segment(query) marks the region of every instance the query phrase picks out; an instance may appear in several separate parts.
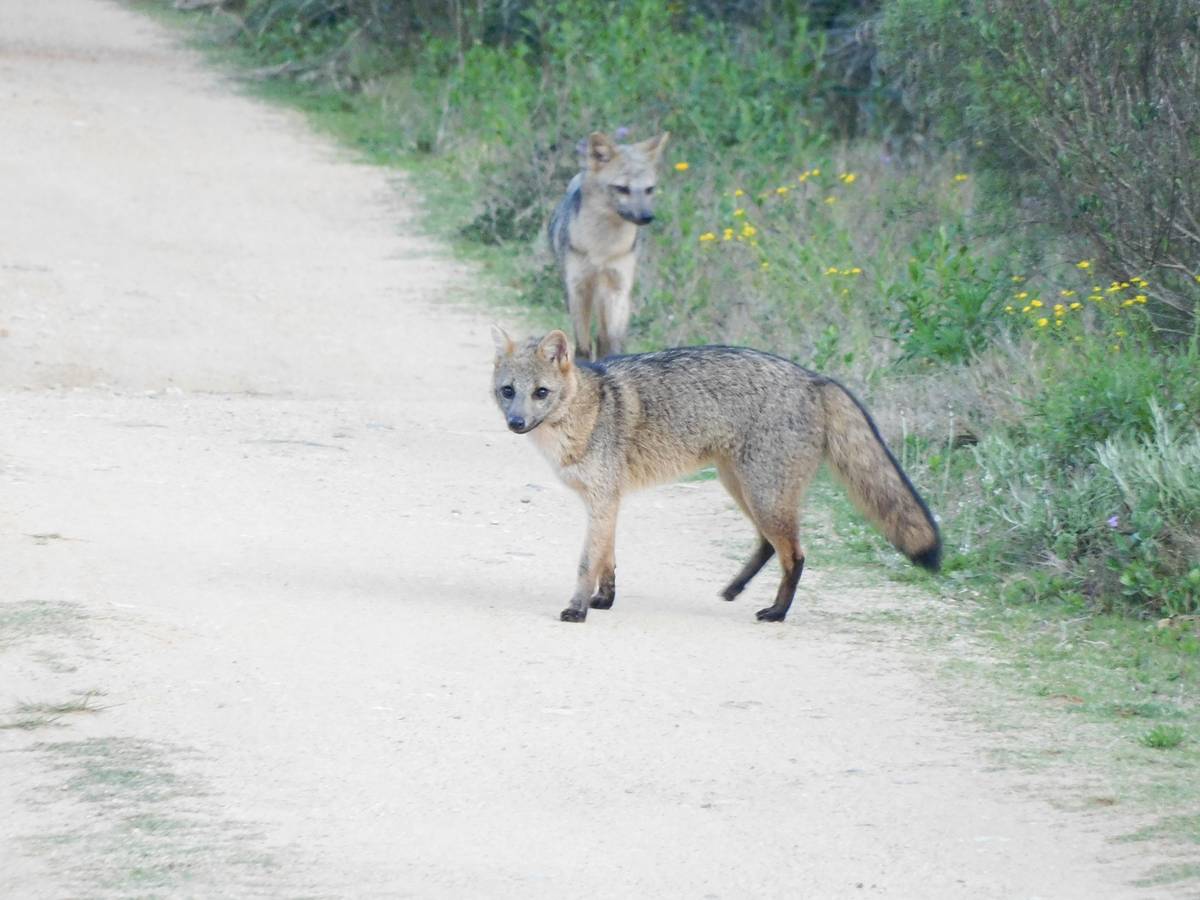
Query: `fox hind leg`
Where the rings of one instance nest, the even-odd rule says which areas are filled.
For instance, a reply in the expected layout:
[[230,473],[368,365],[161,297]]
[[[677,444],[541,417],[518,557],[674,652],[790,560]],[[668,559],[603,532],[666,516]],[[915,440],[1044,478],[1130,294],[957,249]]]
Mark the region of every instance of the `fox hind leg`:
[[[758,461],[763,468],[752,473],[756,477],[750,478],[745,473],[733,472],[730,477],[741,487],[741,500],[744,508],[764,540],[778,557],[782,571],[782,577],[773,605],[756,611],[757,620],[779,622],[784,620],[791,606],[804,565],[805,555],[799,539],[799,512],[801,502],[821,458],[816,454],[786,455],[777,467]],[[759,549],[730,588],[737,586],[741,577],[751,573],[752,565],[757,563],[759,569],[770,557],[761,544]]]
[[773,556],[775,552],[773,545],[765,538],[760,535],[759,545],[738,575],[725,588],[720,595],[725,601],[733,601],[741,594],[749,583]]
[[778,537],[771,541],[779,555],[783,572],[783,576],[773,605],[756,611],[756,618],[760,621],[782,622],[786,617],[792,603],[803,570],[805,558],[796,536]]
[[[721,591],[720,596],[727,601],[732,601],[743,592],[749,583],[759,572],[775,553],[774,546],[758,531],[759,544],[745,565],[735,578]],[[740,480],[729,463],[719,462],[717,466],[718,476],[723,485],[747,517],[753,522],[754,518],[746,501]]]

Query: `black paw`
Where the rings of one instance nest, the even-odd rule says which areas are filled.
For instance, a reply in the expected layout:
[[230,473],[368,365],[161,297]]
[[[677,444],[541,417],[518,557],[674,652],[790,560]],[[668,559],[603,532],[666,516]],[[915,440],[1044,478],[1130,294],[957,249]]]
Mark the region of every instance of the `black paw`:
[[720,592],[719,596],[726,601],[734,601],[739,596],[742,591],[742,589],[730,586]]
[[568,607],[561,612],[560,619],[565,622],[584,622],[587,614],[587,609],[576,609],[573,607]]
[[756,617],[759,621],[780,622],[784,621],[787,614],[787,610],[780,610],[773,607],[767,607],[756,612]]
[[615,599],[615,595],[610,595],[598,594],[590,599],[590,607],[596,609],[611,609]]

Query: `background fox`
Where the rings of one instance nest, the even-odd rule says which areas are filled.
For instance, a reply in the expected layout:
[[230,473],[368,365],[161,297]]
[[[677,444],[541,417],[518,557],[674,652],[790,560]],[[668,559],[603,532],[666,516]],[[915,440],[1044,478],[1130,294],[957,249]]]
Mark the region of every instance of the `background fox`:
[[[633,145],[617,145],[606,134],[595,132],[588,139],[584,169],[574,177],[548,225],[548,238],[564,280],[578,357],[594,359],[621,352],[631,313],[631,295],[640,241],[639,227],[652,221],[658,162],[668,136],[668,132]],[[596,338],[593,344],[592,318],[596,319]]]
[[619,503],[623,492],[680,477],[707,465],[715,465],[721,482],[758,530],[759,546],[721,595],[733,601],[773,555],[778,554],[784,573],[773,605],[756,612],[759,620],[782,621],[790,608],[804,563],[798,525],[801,500],[822,459],[827,461],[860,510],[913,562],[935,572],[940,566],[941,539],[932,515],[883,441],[863,406],[840,384],[779,357],[749,349],[721,346],[685,348],[612,358],[600,364],[574,363],[567,336],[559,330],[519,345],[495,325],[494,393],[511,431],[530,436],[564,482],[581,495],[588,511],[588,528],[575,591],[561,619],[584,622],[589,608],[610,609],[615,597],[614,532]]

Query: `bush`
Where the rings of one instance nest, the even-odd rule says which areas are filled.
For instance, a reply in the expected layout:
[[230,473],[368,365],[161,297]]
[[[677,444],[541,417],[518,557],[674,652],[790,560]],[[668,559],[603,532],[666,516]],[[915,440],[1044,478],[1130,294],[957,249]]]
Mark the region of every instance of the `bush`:
[[1160,325],[1188,333],[1200,299],[1200,118],[1200,25],[1194,0],[1111,0],[895,0],[887,5],[882,35],[883,53],[894,75],[904,83],[912,106],[935,124],[943,138],[963,143],[1000,179],[995,203],[1011,209],[1014,193],[1058,228],[1087,240],[1104,269],[1117,277],[1146,276],[1156,283],[1150,293]]

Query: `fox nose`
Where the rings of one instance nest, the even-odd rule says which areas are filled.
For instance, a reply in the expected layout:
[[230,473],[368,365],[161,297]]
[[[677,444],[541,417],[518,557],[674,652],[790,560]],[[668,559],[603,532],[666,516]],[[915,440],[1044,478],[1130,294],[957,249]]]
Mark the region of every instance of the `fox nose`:
[[649,212],[642,212],[637,217],[637,224],[642,225],[648,224],[654,220],[654,214]]
[[524,418],[517,416],[508,417],[508,427],[515,432],[520,432],[524,430],[526,424]]

